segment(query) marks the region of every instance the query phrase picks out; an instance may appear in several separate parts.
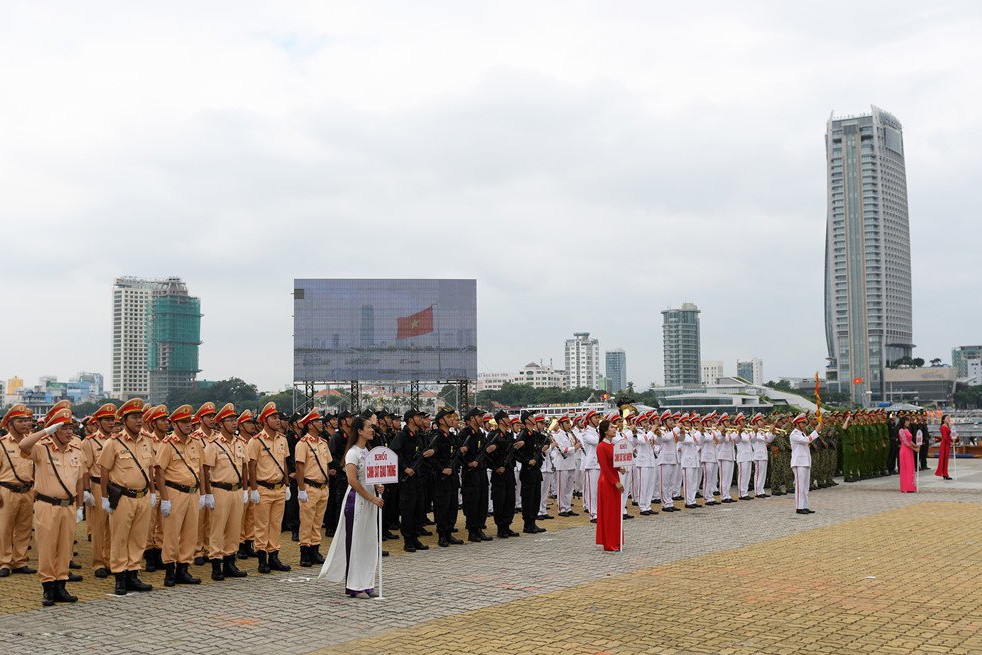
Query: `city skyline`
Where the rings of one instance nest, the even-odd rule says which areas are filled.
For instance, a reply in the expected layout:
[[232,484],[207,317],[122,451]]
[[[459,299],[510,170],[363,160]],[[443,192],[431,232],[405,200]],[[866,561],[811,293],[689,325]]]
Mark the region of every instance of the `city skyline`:
[[[195,10],[128,5],[99,20],[82,6],[65,7],[58,22],[36,5],[0,8],[0,55],[21,64],[3,73],[8,91],[24,101],[0,106],[0,176],[8,241],[0,271],[9,288],[28,293],[34,307],[54,300],[71,321],[16,319],[0,325],[0,373],[28,378],[93,369],[111,378],[107,284],[121,274],[189,279],[208,312],[202,325],[201,378],[243,377],[269,390],[292,382],[292,279],[311,276],[478,278],[478,370],[516,370],[533,357],[561,358],[560,339],[582,328],[631,353],[629,380],[641,387],[664,378],[659,311],[685,298],[700,304],[704,353],[727,364],[751,353],[767,362],[767,378],[823,372],[828,354],[824,322],[826,179],[823,125],[830,112],[863,113],[872,103],[902,118],[911,218],[914,356],[947,359],[952,347],[980,342],[976,276],[967,264],[982,229],[970,211],[980,200],[977,126],[967,107],[974,106],[982,8],[970,2],[797,5],[712,3],[707,7],[541,3],[535,11],[508,1],[489,7],[434,3],[433,14],[402,8],[376,13],[359,6],[240,7],[220,1]],[[71,113],[60,112],[67,89],[77,100]],[[106,78],[127,81],[106,89]]]

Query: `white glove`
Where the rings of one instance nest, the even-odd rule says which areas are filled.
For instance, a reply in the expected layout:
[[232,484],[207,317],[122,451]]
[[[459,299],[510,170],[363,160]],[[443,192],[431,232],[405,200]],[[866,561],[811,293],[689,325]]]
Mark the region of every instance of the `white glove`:
[[250,493],[250,499],[253,504],[258,505],[260,502],[260,494],[258,490],[252,490]]
[[285,500],[288,501],[291,499],[291,494],[290,487],[286,485],[285,490]]
[[213,494],[207,494],[204,496],[205,500],[205,505],[210,509],[215,509],[215,499]]
[[94,506],[95,504],[95,499],[93,495],[90,490],[85,490],[83,494],[83,501],[85,505]]
[[172,508],[171,501],[167,500],[163,500],[160,505],[162,517],[169,517],[171,513]]
[[245,504],[249,502],[249,491],[247,490],[243,490],[243,495],[242,493],[243,501],[241,501]]
[[206,495],[199,495],[199,510],[203,509],[206,505]]
[[82,522],[84,518],[84,511],[82,507],[78,507],[76,511],[76,522],[77,524]]
[[56,425],[49,426],[45,428],[44,429],[45,434],[49,436],[53,434],[57,431],[58,427],[62,424],[54,424]]
[[[298,493],[298,502],[302,502],[305,503],[309,501],[308,495],[306,490],[299,490]],[[289,495],[289,490],[288,493]]]
[[149,495],[150,499],[150,505],[152,509],[157,507],[158,505],[158,497],[157,493],[153,492],[152,491]]
[[107,514],[112,514],[113,510],[107,497],[103,497],[101,502],[102,508]]

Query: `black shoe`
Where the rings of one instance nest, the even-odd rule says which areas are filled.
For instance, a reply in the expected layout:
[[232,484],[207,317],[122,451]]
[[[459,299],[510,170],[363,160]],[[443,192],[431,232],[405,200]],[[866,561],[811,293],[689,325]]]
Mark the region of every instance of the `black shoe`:
[[201,583],[201,579],[192,576],[189,572],[189,563],[176,563],[176,569],[175,582],[178,584],[199,585]]
[[748,501],[753,499],[749,496],[740,496],[739,499],[740,500]]
[[416,540],[414,544],[413,545],[416,549],[418,551],[422,551],[429,550],[429,547],[426,545],[417,540]]
[[223,560],[216,558],[211,560],[211,568],[212,566],[211,579],[214,581],[223,581],[225,578],[223,570]]
[[523,533],[532,534],[537,534],[538,530],[536,526],[525,526],[522,531]]
[[463,545],[464,541],[460,539],[451,536],[448,537],[448,542],[452,545]]
[[165,574],[163,583],[165,587],[171,587],[175,586],[176,582],[176,564],[172,562],[173,563],[165,563],[164,568]]
[[65,586],[65,580],[54,582],[54,602],[74,603],[77,602],[78,598],[68,592]]
[[23,566],[12,569],[12,573],[19,574],[36,574],[37,570],[25,565]]
[[705,501],[704,506],[714,506],[720,504],[718,501],[712,500],[710,500],[706,502]]
[[539,515],[536,520],[552,520],[556,517],[546,514],[542,514],[544,515]]
[[677,496],[673,496],[672,499],[674,501],[678,501],[683,500],[683,496],[679,495]]
[[257,557],[257,553],[254,548],[254,540],[247,540],[243,543],[245,544],[244,550],[244,556],[240,555],[240,559],[246,559],[253,558]]
[[294,543],[299,541],[299,534],[298,529],[295,529],[291,531],[291,539]]
[[475,542],[482,542],[480,535],[474,530],[470,530],[468,534],[468,541]]
[[591,518],[589,522],[595,524],[597,523],[597,519],[593,518]]
[[450,532],[453,533],[458,533],[459,531],[460,530],[455,527],[453,528],[452,528]]
[[335,535],[335,529],[325,529],[325,536],[329,538],[333,538]]
[[439,539],[438,543],[439,547],[440,547],[444,548],[449,547],[450,543],[448,539],[446,537],[442,536]]
[[138,571],[135,570],[126,572],[125,577],[125,585],[127,591],[148,592],[152,590],[152,585],[143,582],[138,575]]
[[42,607],[48,607],[55,605],[55,597],[54,582],[43,582],[42,585],[43,590],[42,599]]
[[268,554],[264,551],[257,551],[258,565],[258,572],[262,574],[268,574],[272,571],[268,563]]
[[739,501],[736,500],[731,498],[726,498],[728,499],[724,499],[720,502],[728,504],[734,503]]
[[382,557],[389,557],[390,555],[388,551],[384,550],[382,552]]
[[498,529],[497,534],[498,538],[503,539],[509,538],[511,536],[506,532]]
[[153,549],[148,549],[144,551],[145,567],[145,572],[156,572],[156,562],[154,556]]
[[78,564],[73,559],[69,564],[69,569],[72,570],[78,570],[82,569],[82,565]]
[[[3,567],[5,568],[0,568],[0,578],[5,578],[10,576],[11,572],[9,568]],[[46,583],[41,583],[44,584]]]
[[547,532],[547,529],[544,528],[539,526],[534,526],[535,529],[537,533],[543,533]]
[[681,511],[680,509],[674,506],[672,506],[667,508],[663,508],[662,512],[676,512]]
[[387,529],[383,532],[383,539],[388,540],[394,540],[399,538],[398,536]]
[[685,508],[690,509],[694,508],[698,508],[700,506],[697,504],[688,504],[688,503],[684,505]]
[[78,582],[83,580],[83,576],[79,575],[69,572],[68,580],[66,581],[71,582]]
[[96,578],[103,579],[108,577],[109,573],[108,569],[104,567],[100,567],[94,571],[94,575]]
[[123,572],[114,574],[115,580],[115,585],[114,594],[120,596],[125,596],[127,593],[127,573]]
[[325,562],[325,558],[320,552],[320,546],[310,546],[311,561],[316,565],[321,565]]
[[814,510],[808,509],[804,509],[805,513],[810,514],[814,514],[815,512]]
[[270,569],[274,571],[287,572],[291,570],[291,567],[282,563],[279,558],[278,551],[269,552],[269,559],[268,564]]
[[421,536],[432,536],[434,532],[424,529],[426,528],[421,528],[423,529],[418,530],[418,535]]
[[643,510],[638,514],[641,516],[648,516],[654,513],[650,510]]
[[768,494],[764,493],[762,494],[756,495],[755,498],[768,498],[769,496]]
[[697,492],[695,496],[698,500],[698,498],[703,498],[703,497],[700,492]]
[[803,509],[796,509],[796,513],[799,514],[808,514],[808,511]]
[[490,537],[492,536],[486,534],[483,530],[478,530],[477,532],[481,540],[486,542],[489,541],[493,541],[493,537]]
[[943,476],[943,479],[946,480],[952,480],[953,478],[949,476]]
[[403,549],[405,552],[414,553],[416,552],[416,549],[414,545],[407,543],[403,545]]
[[198,556],[194,558],[193,563],[196,566],[203,566],[206,562],[206,558],[202,556]]
[[571,511],[567,514],[570,516],[579,516],[579,513],[573,512],[575,511],[569,510]]
[[310,547],[301,545],[300,548],[300,558],[299,565],[302,567],[307,568],[312,566],[312,562],[310,554]]
[[236,555],[230,555],[224,556],[222,560],[223,566],[223,575],[227,578],[238,578],[247,577],[248,573],[237,568],[236,561]]

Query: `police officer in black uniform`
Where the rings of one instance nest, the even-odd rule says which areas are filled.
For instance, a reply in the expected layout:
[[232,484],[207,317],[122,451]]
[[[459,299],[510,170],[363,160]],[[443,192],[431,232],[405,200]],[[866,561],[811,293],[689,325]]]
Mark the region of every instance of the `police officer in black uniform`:
[[425,459],[434,455],[436,450],[427,449],[423,429],[425,416],[411,408],[404,415],[405,426],[394,437],[391,447],[398,457],[400,476],[399,510],[400,514],[400,529],[404,542],[404,551],[415,552],[419,550],[428,550],[428,546],[419,541],[419,536],[425,533],[432,534],[425,530],[422,523],[425,511],[423,490],[427,480],[422,475]]
[[486,448],[495,448],[488,441],[488,437],[483,428],[484,411],[473,407],[465,416],[466,425],[458,435],[461,453],[460,458],[463,464],[461,490],[468,537],[470,542],[493,541],[484,531],[488,513],[489,485],[485,460]]
[[512,430],[511,419],[504,410],[499,410],[494,417],[497,426],[488,434],[488,439],[495,448],[488,452],[486,459],[491,472],[491,493],[494,520],[499,538],[518,537],[520,533],[512,531],[511,526],[516,509],[515,484],[514,472],[516,439]]
[[532,534],[546,532],[546,529],[536,525],[541,499],[542,472],[541,472],[543,436],[538,433],[534,413],[527,411],[523,411],[520,416],[523,427],[517,438],[522,444],[521,448],[516,447],[517,454],[516,458],[522,465],[520,473],[523,525],[523,532]]
[[343,428],[346,423],[349,429],[353,417],[348,411],[342,411],[335,417],[329,417],[326,428],[330,434],[328,444],[332,457],[331,468],[336,472],[331,476],[330,491],[327,508],[325,514],[326,536],[333,537],[340,518],[344,492],[347,482],[343,467],[345,446],[347,436]]
[[451,407],[439,410],[435,418],[435,429],[433,435],[433,447],[435,451],[434,456],[427,460],[433,478],[432,483],[433,512],[439,538],[438,545],[444,547],[463,544],[462,540],[455,538],[452,533],[455,527],[458,512],[459,470],[458,448],[455,435],[451,434],[451,427],[456,425],[457,415]]

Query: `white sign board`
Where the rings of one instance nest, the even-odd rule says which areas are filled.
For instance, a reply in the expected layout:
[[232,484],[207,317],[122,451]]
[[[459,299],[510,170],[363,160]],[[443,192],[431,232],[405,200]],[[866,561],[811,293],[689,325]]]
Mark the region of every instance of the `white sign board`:
[[392,484],[398,482],[398,459],[396,453],[392,450],[383,446],[379,446],[369,451],[366,457],[366,482],[369,484]]
[[633,448],[631,444],[625,440],[613,442],[613,464],[614,468],[621,468],[630,467],[633,462]]

